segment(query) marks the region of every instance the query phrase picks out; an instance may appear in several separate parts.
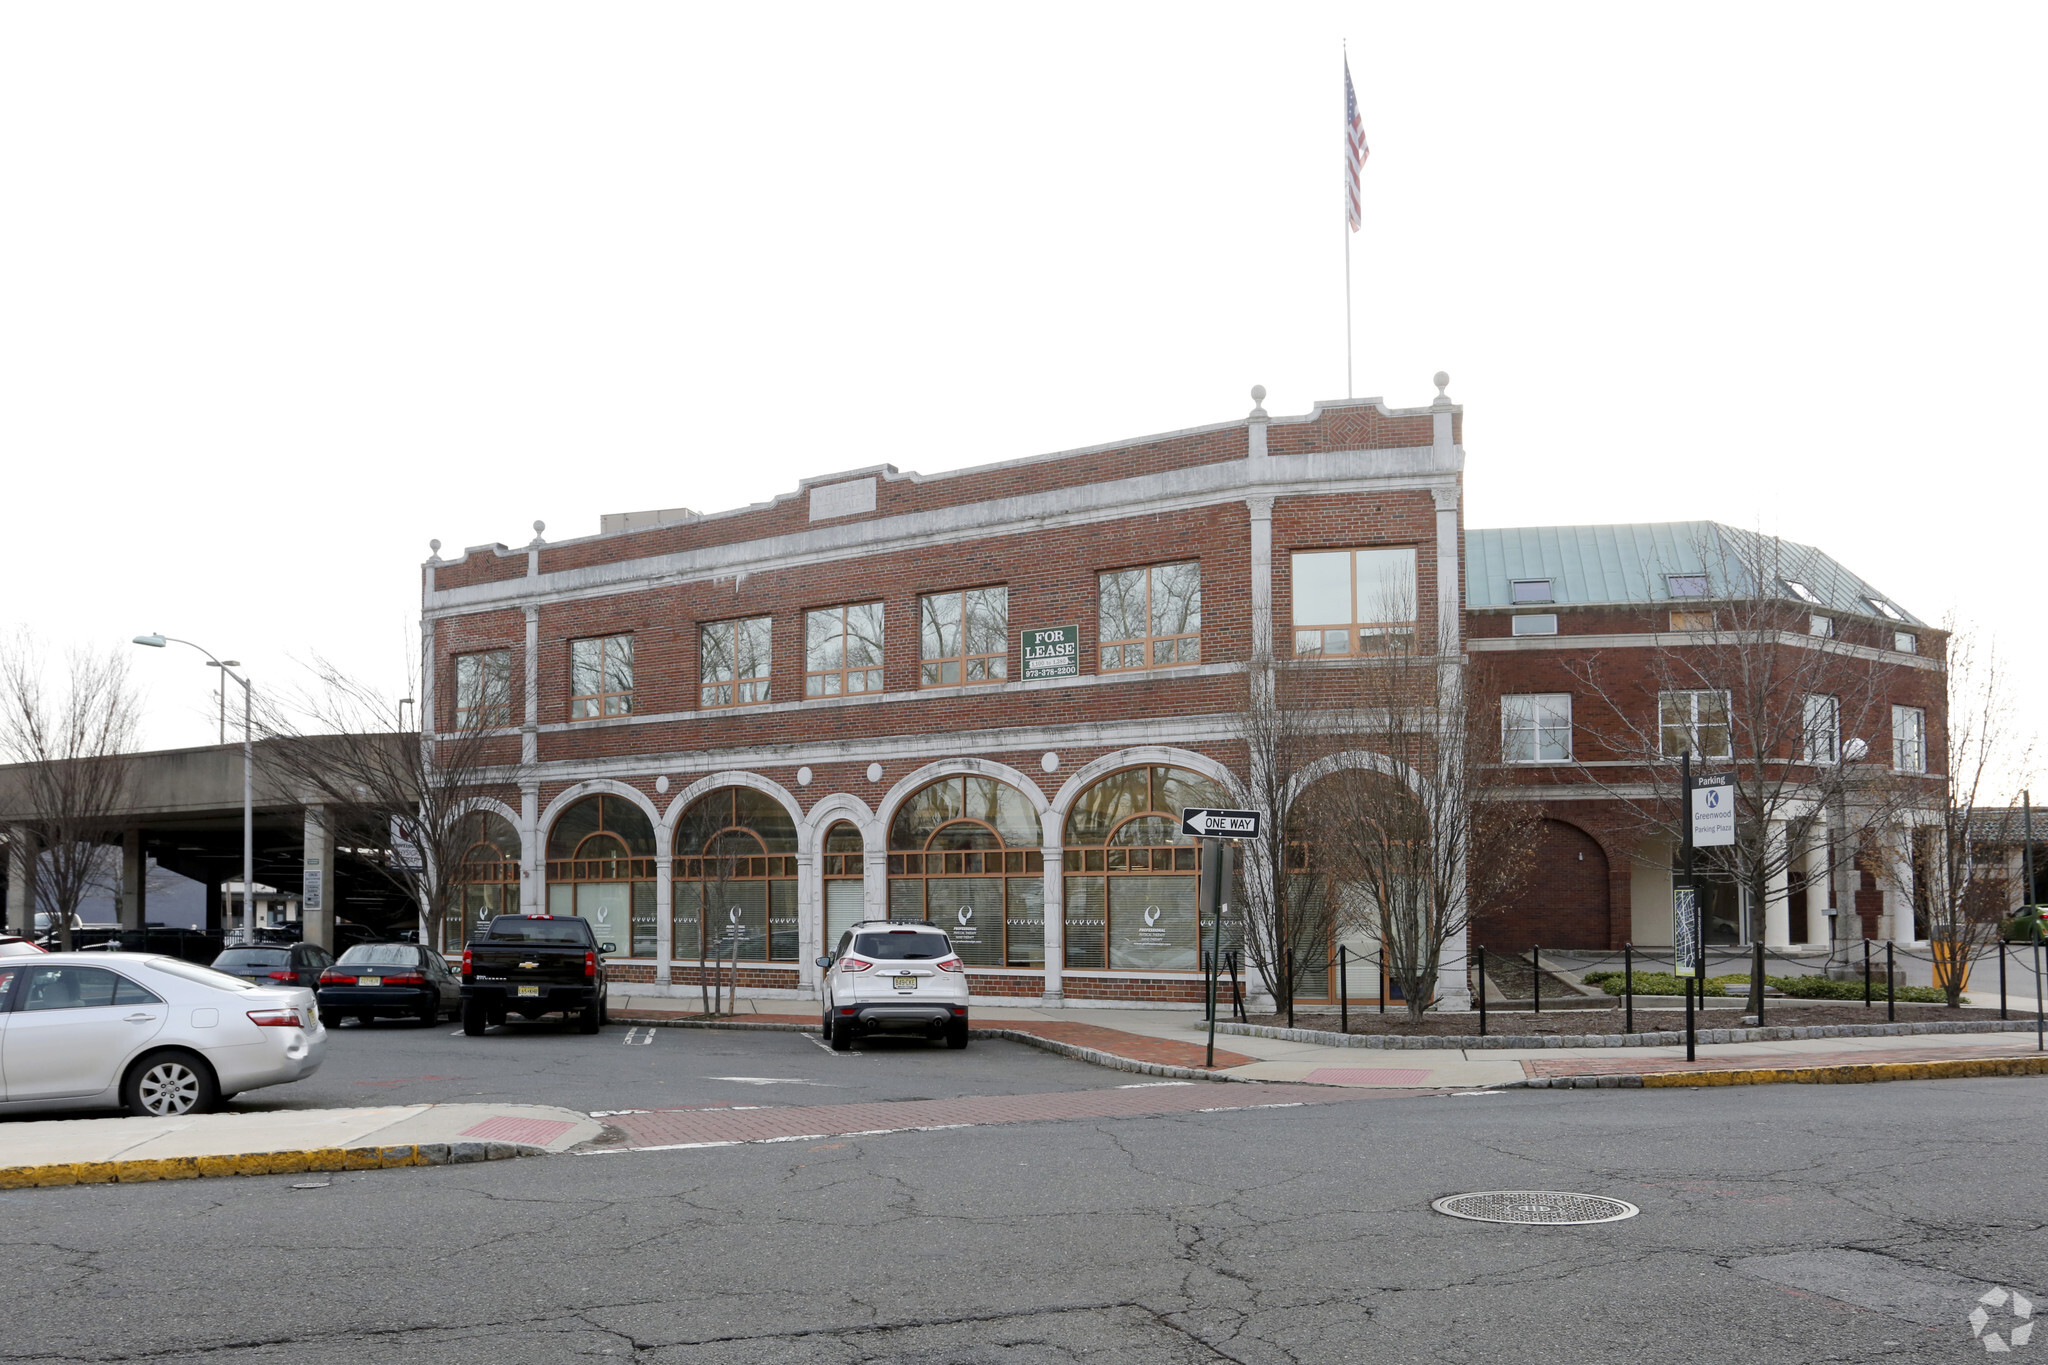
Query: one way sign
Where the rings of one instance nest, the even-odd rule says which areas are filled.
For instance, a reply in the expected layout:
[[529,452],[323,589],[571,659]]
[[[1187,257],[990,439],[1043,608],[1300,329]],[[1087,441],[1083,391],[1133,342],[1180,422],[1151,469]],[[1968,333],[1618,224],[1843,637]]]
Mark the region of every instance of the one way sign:
[[1257,811],[1201,808],[1183,808],[1182,827],[1184,833],[1202,837],[1233,839],[1250,839],[1258,837],[1260,817]]

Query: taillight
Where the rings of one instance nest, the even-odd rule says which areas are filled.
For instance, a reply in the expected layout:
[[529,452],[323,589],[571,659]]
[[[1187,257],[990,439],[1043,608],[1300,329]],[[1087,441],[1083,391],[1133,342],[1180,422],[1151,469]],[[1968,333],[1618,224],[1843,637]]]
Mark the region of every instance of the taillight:
[[291,1009],[274,1009],[247,1012],[247,1017],[259,1027],[303,1027],[303,1022],[298,1011]]
[[595,953],[587,951],[585,955],[585,976],[594,979],[597,969],[597,957]]
[[424,985],[426,981],[424,975],[416,973],[409,974],[385,974],[381,979],[385,985]]
[[855,973],[868,971],[875,965],[871,962],[850,956],[841,959],[839,964],[845,971]]
[[268,979],[293,984],[298,983],[298,974],[294,971],[273,971],[268,974]]
[[472,975],[472,951],[465,945],[461,961],[461,971],[463,975]]
[[325,985],[357,985],[357,976],[332,969],[321,972],[319,983]]
[[949,957],[934,963],[937,968],[942,971],[952,973],[964,973],[964,965],[958,957]]

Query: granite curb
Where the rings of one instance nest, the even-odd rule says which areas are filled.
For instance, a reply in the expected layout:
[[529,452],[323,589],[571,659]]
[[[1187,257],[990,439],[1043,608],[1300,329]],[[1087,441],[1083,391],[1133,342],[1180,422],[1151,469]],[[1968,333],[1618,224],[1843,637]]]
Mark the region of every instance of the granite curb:
[[[1581,1035],[1424,1035],[1352,1034],[1217,1021],[1218,1035],[1246,1036],[1324,1046],[1384,1050],[1534,1050],[1572,1048],[1681,1046],[1685,1041],[1684,1031]],[[1697,1040],[1704,1045],[1814,1039],[2034,1032],[2037,1024],[2031,1020],[1983,1021],[1948,1021],[1854,1025],[1773,1026],[1697,1030]]]
[[1486,1087],[1490,1089],[1614,1089],[1715,1087],[1775,1084],[1863,1084],[1895,1081],[2004,1076],[2048,1075],[2048,1057],[1955,1059],[1936,1061],[1836,1065],[1809,1067],[1765,1067],[1700,1071],[1680,1071],[1594,1076],[1535,1078]]
[[544,1146],[492,1141],[314,1148],[267,1152],[83,1162],[64,1162],[0,1167],[0,1190],[110,1183],[130,1183],[230,1176],[311,1173],[462,1164],[546,1155]]

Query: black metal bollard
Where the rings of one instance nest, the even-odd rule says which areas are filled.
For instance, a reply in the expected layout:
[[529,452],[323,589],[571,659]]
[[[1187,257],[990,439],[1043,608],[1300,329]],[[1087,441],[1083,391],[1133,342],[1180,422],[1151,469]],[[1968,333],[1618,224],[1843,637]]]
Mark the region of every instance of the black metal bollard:
[[1534,1006],[1533,1012],[1540,1015],[1541,1009],[1541,986],[1540,945],[1532,945],[1531,956]]
[[1292,1030],[1295,1026],[1295,980],[1294,948],[1290,945],[1285,950],[1284,978],[1287,992],[1287,1026]]
[[1895,1009],[1896,999],[1893,941],[1887,941],[1886,948],[1887,990],[1887,1021],[1896,1021]]
[[1864,942],[1864,998],[1863,1002],[1867,1008],[1872,1005],[1871,971],[1871,949],[1870,940],[1866,938]]
[[1340,1031],[1348,1035],[1348,992],[1347,947],[1340,944],[1338,951],[1338,969],[1340,993]]
[[1625,1033],[1633,1033],[1633,988],[1632,943],[1624,943],[1624,957],[1625,969],[1624,973]]
[[1756,1017],[1757,1025],[1762,1026],[1764,1022],[1765,950],[1762,942],[1758,941],[1753,946],[1753,964],[1752,969],[1753,989],[1757,1002]]
[[2008,1019],[2007,990],[2007,944],[2001,935],[1998,945],[2000,998],[2000,1011],[1999,1016],[2002,1022]]
[[1478,1001],[1480,1021],[1480,1033],[1482,1037],[1488,1035],[1485,964],[1485,950],[1482,944],[1477,949],[1478,983]]
[[1385,1015],[1389,980],[1386,968],[1384,940],[1382,940],[1378,956],[1379,976],[1379,996],[1378,1013]]

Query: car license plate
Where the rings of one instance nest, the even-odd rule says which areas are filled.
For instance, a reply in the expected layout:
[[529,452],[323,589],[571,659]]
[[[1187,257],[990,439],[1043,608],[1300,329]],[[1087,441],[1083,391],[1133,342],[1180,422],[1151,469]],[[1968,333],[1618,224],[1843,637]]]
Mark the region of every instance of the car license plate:
[[373,976],[364,976],[358,978],[358,985],[366,987],[380,987],[383,983],[382,978]]
[[918,976],[906,973],[897,975],[893,979],[893,984],[896,990],[904,992],[913,991],[918,988]]
[[528,985],[517,986],[517,996],[522,997],[538,997],[541,992],[540,987]]

